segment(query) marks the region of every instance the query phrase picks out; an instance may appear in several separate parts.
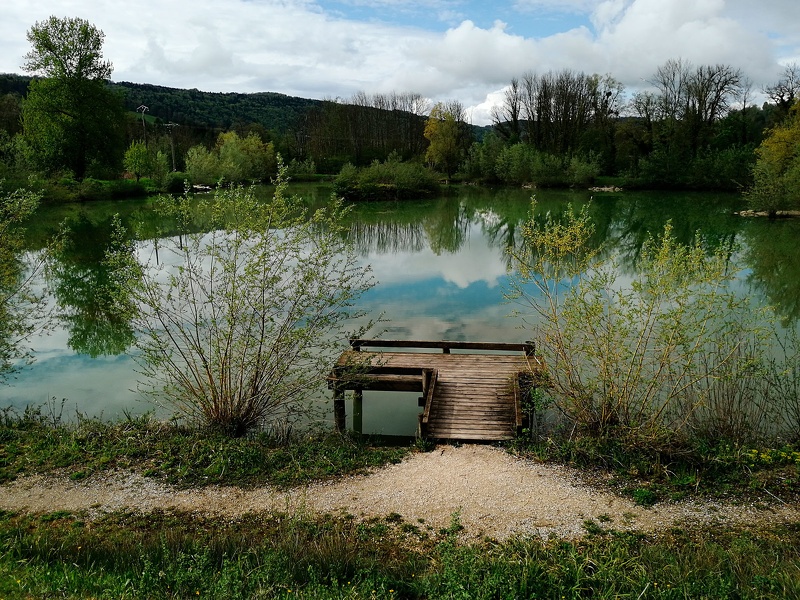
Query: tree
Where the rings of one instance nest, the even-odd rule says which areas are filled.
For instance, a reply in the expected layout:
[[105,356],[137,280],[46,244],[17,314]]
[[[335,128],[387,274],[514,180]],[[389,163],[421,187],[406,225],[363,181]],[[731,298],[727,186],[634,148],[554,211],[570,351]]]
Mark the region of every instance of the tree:
[[451,102],[447,104],[438,103],[434,106],[425,125],[424,136],[430,142],[426,154],[426,160],[436,168],[441,169],[449,178],[456,171],[462,159],[469,144],[468,136],[465,132],[465,112],[462,105],[457,102]]
[[764,88],[764,93],[771,99],[778,109],[778,116],[779,120],[788,116],[790,110],[794,103],[800,96],[800,66],[796,63],[791,63],[785,67],[779,80],[774,85]]
[[24,134],[36,163],[45,170],[71,169],[78,178],[83,178],[90,168],[117,168],[122,155],[124,115],[121,100],[107,88],[106,83],[112,72],[112,64],[102,58],[103,33],[88,22],[79,18],[59,18],[52,16],[47,20],[36,23],[26,35],[33,48],[25,55],[24,69],[40,77],[31,81],[28,94],[22,105]]
[[800,205],[800,102],[796,102],[789,112],[788,117],[780,124],[771,129],[756,151],[757,159],[754,169],[754,184],[746,194],[752,209],[768,211],[772,217],[780,210],[797,209]]
[[46,329],[51,323],[51,312],[47,304],[45,293],[37,288],[35,283],[45,264],[46,253],[42,258],[22,258],[23,224],[35,211],[41,198],[39,194],[23,190],[6,193],[0,188],[0,382],[5,382],[8,374],[14,370],[14,362],[18,360],[28,361],[32,359],[31,350],[25,345],[36,334]]
[[152,160],[149,151],[144,143],[140,141],[133,141],[125,153],[124,160],[124,165],[126,170],[133,174],[138,182],[143,175],[149,175],[152,167]]
[[276,157],[273,144],[263,142],[259,136],[253,132],[242,138],[234,131],[219,134],[214,148],[210,151],[201,145],[190,148],[186,158],[186,169],[194,183],[213,184],[221,179],[235,183],[263,181],[276,171]]
[[133,315],[142,374],[147,378],[141,388],[158,402],[178,410],[180,414],[232,435],[242,435],[270,421],[291,417],[303,408],[310,393],[322,386],[345,336],[346,325],[363,316],[352,304],[373,283],[368,268],[360,265],[357,256],[343,234],[343,206],[338,200],[312,214],[298,214],[298,199],[286,197],[285,167],[280,165],[274,198],[267,202],[259,201],[252,190],[239,187],[220,189],[196,206],[190,197],[163,198],[164,206],[187,228],[200,215],[211,216],[210,229],[162,241],[162,265],[155,264],[155,255],[141,263],[134,257],[146,255],[117,243],[115,273],[128,280],[117,288],[130,290],[130,297],[122,297],[128,307],[141,306]]
[[518,78],[514,77],[504,92],[502,105],[493,107],[492,112],[493,129],[512,145],[520,141],[520,118],[523,102],[522,97],[523,91]]

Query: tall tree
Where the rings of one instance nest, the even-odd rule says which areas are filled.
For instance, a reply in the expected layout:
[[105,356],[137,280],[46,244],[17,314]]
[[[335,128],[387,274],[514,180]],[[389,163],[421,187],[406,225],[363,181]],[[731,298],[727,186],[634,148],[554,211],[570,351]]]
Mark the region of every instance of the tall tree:
[[786,65],[779,80],[774,85],[768,86],[762,91],[771,99],[778,109],[778,118],[782,119],[787,117],[790,109],[794,103],[796,99],[800,98],[800,64],[796,63],[792,63]]
[[445,103],[437,103],[433,108],[425,125],[424,136],[430,142],[426,154],[426,158],[429,163],[442,171],[449,177],[455,172],[471,141],[467,132],[465,120],[465,111],[462,105],[456,101]]
[[765,210],[774,216],[778,210],[797,209],[800,205],[800,102],[796,102],[790,110],[789,115],[782,124],[771,129],[756,151],[757,161],[754,170],[754,184],[747,195],[752,207],[757,210]]
[[36,163],[49,172],[64,168],[71,169],[78,178],[84,177],[90,166],[117,167],[122,157],[124,116],[121,100],[105,86],[113,70],[112,64],[102,57],[103,33],[87,21],[79,18],[59,18],[53,16],[36,24],[26,33],[32,49],[24,56],[23,69],[39,77],[31,82],[22,110],[25,139]]

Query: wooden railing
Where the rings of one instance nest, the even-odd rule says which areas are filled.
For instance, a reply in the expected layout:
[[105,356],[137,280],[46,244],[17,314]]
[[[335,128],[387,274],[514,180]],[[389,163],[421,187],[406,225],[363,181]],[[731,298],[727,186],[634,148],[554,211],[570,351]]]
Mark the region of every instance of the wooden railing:
[[432,403],[435,392],[435,388],[438,377],[438,370],[432,369],[424,369],[423,372],[425,383],[423,387],[423,395],[420,399],[420,404],[424,406],[424,410],[419,416],[419,437],[425,437],[427,434],[427,429],[430,413]]
[[357,352],[366,347],[377,348],[405,348],[428,349],[441,349],[443,353],[448,354],[452,350],[470,350],[493,351],[524,352],[528,356],[535,355],[535,344],[530,341],[523,343],[504,343],[482,342],[452,341],[423,341],[401,340],[361,339],[349,339],[350,347]]

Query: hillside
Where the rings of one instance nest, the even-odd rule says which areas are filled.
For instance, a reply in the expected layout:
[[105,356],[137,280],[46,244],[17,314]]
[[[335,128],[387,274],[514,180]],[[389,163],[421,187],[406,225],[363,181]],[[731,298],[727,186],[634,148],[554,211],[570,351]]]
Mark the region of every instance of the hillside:
[[[224,93],[204,92],[196,89],[186,90],[155,85],[124,82],[113,82],[109,85],[121,94],[126,109],[134,113],[140,105],[148,106],[147,116],[168,122],[172,121],[184,125],[216,129],[228,129],[236,125],[258,123],[266,129],[282,133],[295,127],[308,110],[319,105],[321,101],[290,96],[272,92],[250,93]],[[0,96],[8,94],[24,97],[31,77],[12,74],[0,74]]]
[[205,92],[194,89],[188,90],[145,84],[119,82],[111,85],[122,92],[126,109],[134,111],[141,105],[147,106],[149,115],[163,120],[189,125],[228,129],[238,124],[258,123],[267,129],[283,133],[295,127],[308,110],[320,104],[318,100],[307,99],[271,92],[249,93],[221,93]]

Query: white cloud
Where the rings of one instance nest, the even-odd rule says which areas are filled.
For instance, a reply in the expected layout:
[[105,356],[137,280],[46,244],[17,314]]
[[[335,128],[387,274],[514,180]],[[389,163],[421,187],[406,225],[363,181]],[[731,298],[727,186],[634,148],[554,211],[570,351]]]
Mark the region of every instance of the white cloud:
[[[34,22],[51,16],[82,16],[106,33],[105,56],[115,64],[114,79],[212,91],[273,91],[314,98],[351,96],[355,91],[415,91],[436,100],[457,99],[472,109],[474,122],[487,122],[490,99],[512,78],[531,70],[539,72],[568,68],[589,73],[610,73],[631,88],[651,77],[657,67],[670,58],[684,58],[696,64],[723,63],[742,68],[758,87],[775,81],[783,65],[800,57],[800,21],[795,0],[772,0],[757,5],[745,0],[525,0],[490,5],[466,0],[437,0],[423,4],[402,0],[349,0],[378,18],[367,22],[348,15],[348,3],[305,0],[233,0],[222,4],[211,0],[121,3],[108,0],[45,0],[35,3],[6,3],[0,11],[0,35],[4,41],[4,52],[0,56],[0,72],[18,72],[28,45],[24,34]],[[560,14],[581,15],[581,20],[568,19],[558,34],[536,37],[518,35],[524,22],[537,23],[538,12],[547,11],[548,25]],[[505,20],[481,28],[490,14],[504,14]],[[511,21],[512,7],[528,11]],[[453,25],[443,32],[438,17]],[[402,12],[402,26],[392,20]]]
[[601,0],[517,0],[515,3],[516,8],[521,11],[526,12],[543,11],[555,13],[589,13],[599,4]]

